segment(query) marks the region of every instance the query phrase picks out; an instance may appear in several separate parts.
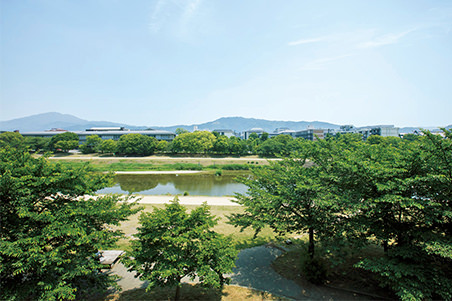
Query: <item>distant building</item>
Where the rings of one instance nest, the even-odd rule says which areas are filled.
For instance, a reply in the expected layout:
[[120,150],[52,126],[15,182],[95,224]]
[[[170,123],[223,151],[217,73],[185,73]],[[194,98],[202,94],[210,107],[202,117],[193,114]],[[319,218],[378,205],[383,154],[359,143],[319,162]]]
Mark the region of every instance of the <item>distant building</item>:
[[[99,128],[94,128],[84,131],[70,131],[78,135],[80,143],[84,143],[88,136],[96,135],[105,140],[111,139],[112,140],[119,140],[122,135],[131,134],[139,134],[147,136],[156,138],[158,140],[171,141],[175,138],[176,134],[168,131],[158,130],[135,130],[133,131],[125,129],[120,130],[116,130],[116,128],[102,128],[100,131]],[[37,137],[50,138],[58,134],[63,133],[60,131],[44,131],[40,132],[27,132],[21,133],[22,136],[27,137]]]
[[271,132],[269,135],[270,138],[273,137],[280,135],[289,135],[295,138],[295,135],[296,131],[292,130],[291,130],[288,128],[278,128],[274,130],[272,134]]
[[92,127],[94,128],[86,129],[86,131],[130,131],[124,127]]
[[352,125],[343,125],[341,126],[340,127],[340,128],[338,132],[342,134],[352,133],[356,133],[356,128]]
[[233,136],[236,136],[236,132],[230,129],[216,129],[214,130],[213,131],[213,132],[217,132],[220,136],[225,136],[229,138]]
[[57,128],[53,128],[47,131],[50,132],[66,132],[68,131],[63,129]]
[[250,135],[253,133],[257,134],[258,137],[261,137],[264,132],[265,131],[261,128],[253,128],[249,130],[243,132],[242,135],[245,140],[249,139]]
[[307,130],[297,131],[294,134],[294,138],[302,138],[308,140],[314,141],[325,138],[325,132],[329,130],[321,129],[305,129]]
[[281,127],[283,128],[276,128],[272,134],[277,134],[288,131],[292,131],[290,129],[286,127]]
[[399,137],[399,128],[392,125],[383,125],[379,126],[374,126],[365,128],[361,128],[358,132],[362,134],[365,141],[368,137],[372,135],[378,135],[383,137],[387,137],[391,136],[395,137]]

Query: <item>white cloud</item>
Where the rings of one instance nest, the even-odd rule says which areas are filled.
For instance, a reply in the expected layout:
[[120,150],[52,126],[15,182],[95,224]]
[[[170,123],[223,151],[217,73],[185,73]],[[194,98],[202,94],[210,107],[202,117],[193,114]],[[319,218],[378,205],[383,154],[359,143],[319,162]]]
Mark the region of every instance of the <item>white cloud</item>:
[[183,19],[190,19],[196,12],[202,1],[200,0],[193,0],[189,2],[188,3],[186,6],[182,16]]
[[180,32],[185,34],[188,33],[189,29],[190,23],[195,16],[200,6],[202,1],[200,0],[194,0],[187,2],[187,3],[184,8],[180,19]]
[[416,31],[418,29],[414,28],[403,32],[397,33],[392,33],[384,35],[377,37],[372,40],[358,44],[358,48],[374,48],[386,45],[395,44],[397,43],[403,38],[412,32]]
[[305,64],[302,68],[302,70],[321,70],[325,69],[325,66],[332,62],[340,60],[354,55],[352,54],[347,54],[343,55],[335,56],[331,57],[327,57],[313,60]]
[[152,33],[156,33],[160,31],[162,24],[164,20],[163,14],[164,7],[167,2],[168,1],[162,0],[158,0],[151,13],[149,28]]
[[166,28],[168,28],[174,32],[176,28],[176,34],[179,35],[187,32],[187,28],[201,6],[202,0],[192,0],[188,1],[182,0],[158,0],[153,8],[151,12],[149,27],[150,31],[155,34],[160,32]]
[[289,41],[288,46],[294,46],[298,45],[314,43],[321,42],[325,41],[329,39],[329,37],[317,37],[319,38],[303,39],[299,40],[290,42]]

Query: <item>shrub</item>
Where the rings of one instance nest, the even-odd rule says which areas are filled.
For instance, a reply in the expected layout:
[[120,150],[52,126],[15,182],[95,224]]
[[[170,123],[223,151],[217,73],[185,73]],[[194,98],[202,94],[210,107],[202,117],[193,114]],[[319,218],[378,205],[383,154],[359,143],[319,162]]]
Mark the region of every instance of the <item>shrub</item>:
[[220,168],[224,170],[248,170],[251,168],[248,165],[244,164],[224,164],[226,165],[222,165]]

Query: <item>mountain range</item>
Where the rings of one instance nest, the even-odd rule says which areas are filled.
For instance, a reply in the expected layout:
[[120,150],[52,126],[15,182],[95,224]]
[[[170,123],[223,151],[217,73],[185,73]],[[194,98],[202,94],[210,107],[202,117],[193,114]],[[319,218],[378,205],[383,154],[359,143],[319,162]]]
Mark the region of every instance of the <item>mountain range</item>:
[[[6,121],[0,121],[0,131],[13,131],[17,130],[21,132],[42,131],[49,130],[53,128],[59,128],[71,131],[81,131],[93,127],[124,127],[133,130],[148,129],[148,128],[172,131],[173,132],[178,128],[183,128],[192,132],[195,127],[199,130],[232,129],[237,132],[242,132],[254,128],[261,128],[265,131],[271,133],[278,128],[288,128],[292,130],[303,130],[309,127],[318,128],[338,129],[340,125],[325,122],[315,121],[310,122],[306,121],[273,121],[261,119],[238,117],[225,117],[209,122],[199,124],[166,126],[167,127],[155,126],[141,126],[131,125],[106,121],[88,121],[69,114],[63,114],[54,112],[50,112]],[[401,128],[399,132],[412,132],[420,127]],[[426,129],[434,130],[438,128],[433,127]],[[446,127],[447,128],[452,128],[452,124]]]

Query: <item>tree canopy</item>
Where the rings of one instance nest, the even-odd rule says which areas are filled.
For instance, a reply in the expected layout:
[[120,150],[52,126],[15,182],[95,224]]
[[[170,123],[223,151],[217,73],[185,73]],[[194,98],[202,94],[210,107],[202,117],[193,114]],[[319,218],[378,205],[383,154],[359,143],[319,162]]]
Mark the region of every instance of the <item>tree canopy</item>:
[[31,299],[48,300],[81,298],[94,291],[105,290],[114,283],[112,276],[99,272],[101,267],[97,254],[99,250],[113,247],[115,243],[121,236],[121,232],[112,230],[106,225],[117,225],[135,211],[129,202],[118,203],[120,197],[111,195],[102,197],[85,197],[110,183],[110,176],[92,173],[87,166],[75,169],[66,168],[50,162],[44,157],[34,158],[24,149],[16,149],[8,146],[0,149],[0,211],[2,212],[0,249],[1,299]]
[[136,155],[145,156],[153,154],[157,146],[158,142],[156,138],[143,135],[139,134],[128,134],[126,135],[122,135],[117,143],[117,152],[127,155]]
[[342,135],[302,146],[298,155],[273,163],[269,167],[254,171],[251,178],[241,180],[250,187],[248,195],[238,195],[238,202],[245,206],[245,212],[230,219],[238,226],[251,226],[258,229],[267,223],[278,232],[308,231],[311,239],[311,226],[315,237],[322,241],[337,239],[355,249],[376,244],[380,245],[385,255],[363,258],[355,266],[370,271],[377,275],[382,285],[389,287],[402,299],[452,299],[452,131],[443,129],[442,136],[424,132],[424,136],[413,139],[402,139],[390,137],[373,137],[364,143],[359,135]]
[[99,151],[100,146],[102,143],[102,139],[97,135],[91,135],[86,137],[86,141],[81,145],[80,146],[80,151],[85,154],[94,153]]
[[183,152],[195,154],[200,153],[206,153],[210,150],[213,149],[216,139],[215,135],[210,132],[206,131],[199,131],[191,133],[182,133],[175,138],[172,143],[172,148],[174,152]]
[[5,132],[0,134],[0,147],[4,147],[8,145],[12,147],[20,147],[24,145],[25,141],[25,139],[20,133],[16,132]]
[[230,239],[211,230],[218,221],[210,214],[209,207],[205,204],[187,213],[185,207],[181,206],[176,198],[170,204],[166,204],[164,209],[155,208],[152,213],[142,213],[140,217],[140,226],[136,235],[137,239],[132,242],[132,250],[128,255],[132,258],[125,261],[130,270],[136,271],[140,280],[149,280],[148,290],[156,286],[163,286],[176,287],[175,300],[179,299],[179,288],[183,277],[193,278],[197,275],[201,284],[216,287],[222,286],[226,279],[223,274],[232,272],[237,253]]
[[56,150],[60,149],[66,152],[72,149],[77,148],[79,143],[79,139],[78,135],[72,132],[63,132],[65,133],[58,134],[52,137],[49,143],[49,146],[52,151],[56,151]]
[[267,224],[275,231],[280,234],[309,232],[309,245],[308,250],[310,257],[314,257],[315,236],[324,235],[329,226],[328,222],[334,212],[331,203],[324,198],[322,184],[319,180],[319,167],[311,165],[307,168],[307,155],[285,158],[281,161],[271,162],[268,168],[252,169],[252,177],[243,177],[239,180],[249,187],[247,194],[237,194],[237,202],[245,207],[245,213],[233,214],[230,218],[232,223],[243,228],[252,227],[258,232]]

